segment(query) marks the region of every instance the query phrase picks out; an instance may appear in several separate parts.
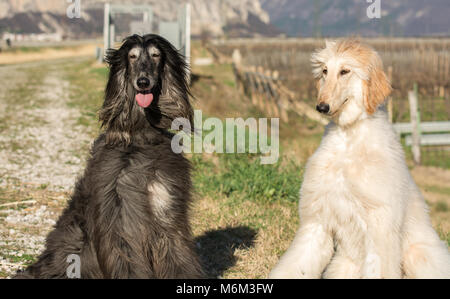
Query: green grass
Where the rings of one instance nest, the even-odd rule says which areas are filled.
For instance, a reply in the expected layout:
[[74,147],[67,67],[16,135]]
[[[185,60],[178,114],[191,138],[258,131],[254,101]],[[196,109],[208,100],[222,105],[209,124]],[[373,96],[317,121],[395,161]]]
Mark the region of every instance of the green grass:
[[235,88],[236,86],[236,85],[235,81],[229,80],[224,80],[224,84],[230,87]]
[[100,79],[106,80],[108,76],[109,72],[108,68],[104,67],[96,67],[98,68],[94,68],[89,71],[90,74],[93,74],[97,76],[97,78],[102,78]]
[[440,201],[435,205],[434,209],[438,212],[446,212],[448,211],[448,207],[447,203],[443,201]]
[[77,121],[78,124],[88,128],[91,135],[93,138],[99,133],[98,113],[103,101],[103,94],[107,79],[108,69],[105,67],[92,67],[92,61],[86,61],[65,68],[65,75],[67,80],[71,83],[69,93],[69,99],[68,103],[69,107],[74,107],[78,108],[81,114]]
[[[446,103],[446,99],[441,97],[435,97],[419,95],[420,116],[421,122],[436,121],[448,121],[449,117],[447,108]],[[410,118],[409,103],[407,98],[393,98],[393,116],[394,122],[409,122]]]
[[22,256],[7,254],[5,255],[1,255],[5,258],[9,259],[11,263],[21,263],[27,265],[29,265],[36,261],[36,257],[28,254],[23,254]]
[[421,152],[421,164],[425,166],[431,166],[438,167],[446,169],[450,169],[450,155],[448,152],[447,155],[449,157],[438,157],[434,154],[423,150]]
[[294,163],[286,163],[287,167],[280,159],[275,165],[262,165],[259,158],[255,156],[244,154],[224,154],[219,156],[218,155],[219,163],[218,167],[210,161],[199,155],[194,155],[192,161],[195,168],[194,177],[195,190],[204,196],[208,195],[225,196],[235,201],[249,200],[266,203],[273,202],[298,202],[298,193],[301,183],[301,179],[302,168]]
[[[245,153],[227,154],[211,154],[208,160],[208,154],[201,155],[197,154],[192,155],[191,159],[195,167],[194,181],[197,190],[204,196],[214,194],[217,196],[223,196],[241,201],[244,200],[251,200],[259,202],[275,202],[280,201],[297,202],[298,198],[298,191],[301,184],[301,178],[302,168],[293,161],[288,161],[285,164],[282,157],[274,164],[265,165],[261,164],[260,155],[260,149],[255,153],[249,153],[249,147],[250,133],[248,127],[245,127]],[[225,151],[226,145],[226,126],[224,121],[222,121],[223,137],[224,137],[222,150]],[[234,148],[236,153],[237,147],[237,135],[238,128],[234,126]],[[211,131],[202,130],[203,138],[211,132]],[[259,133],[256,137],[256,141],[259,145]],[[272,144],[269,133],[268,140],[268,144]],[[210,160],[217,160],[216,165]],[[204,121],[208,116],[202,115]],[[213,140],[213,144],[216,145],[217,140]]]
[[431,192],[436,193],[441,193],[439,194],[450,196],[450,189],[449,187],[445,187],[432,185],[426,185],[424,189]]
[[447,246],[450,247],[450,232],[445,233],[439,226],[437,229],[438,236],[439,234],[440,239],[447,243]]
[[[437,150],[432,150],[428,147],[421,147],[421,165],[425,166],[429,166],[438,167],[445,169],[450,169],[450,151],[445,149]],[[404,145],[404,149],[407,161],[412,161],[413,159],[412,151],[411,147]]]

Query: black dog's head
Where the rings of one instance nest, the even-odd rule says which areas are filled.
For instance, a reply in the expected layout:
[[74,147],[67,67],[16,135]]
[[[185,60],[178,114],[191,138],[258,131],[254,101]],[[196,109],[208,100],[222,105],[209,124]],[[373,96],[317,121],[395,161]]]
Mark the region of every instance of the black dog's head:
[[157,35],[150,34],[143,36],[134,35],[125,39],[123,44],[118,50],[112,49],[108,50],[106,60],[110,67],[109,79],[105,93],[105,100],[100,113],[100,118],[102,125],[106,130],[107,143],[112,144],[124,143],[129,144],[134,133],[145,128],[149,125],[161,129],[169,129],[174,119],[182,117],[187,119],[192,123],[193,112],[189,100],[189,88],[186,80],[188,67],[184,57],[165,39]]

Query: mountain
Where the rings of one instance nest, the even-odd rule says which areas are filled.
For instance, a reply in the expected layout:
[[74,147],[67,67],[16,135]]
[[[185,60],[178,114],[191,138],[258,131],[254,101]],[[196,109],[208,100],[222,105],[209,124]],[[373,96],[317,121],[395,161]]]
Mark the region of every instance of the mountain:
[[[351,35],[374,36],[450,36],[450,9],[449,0],[301,0],[129,0],[125,3],[151,4],[154,9],[155,18],[166,21],[175,19],[180,4],[187,2],[192,3],[192,32],[194,36],[218,36],[239,37],[276,36],[282,33],[292,36],[346,36]],[[67,7],[76,0],[0,0],[0,33],[6,31],[21,33],[56,33],[76,38],[101,36],[103,23],[103,7],[105,0],[81,0],[82,19],[71,19],[66,16]],[[379,1],[381,5],[381,19],[370,19],[366,12],[369,5],[368,1]],[[139,19],[139,17],[121,15],[116,30],[126,32],[130,21]],[[112,0],[108,2],[124,4],[126,1]]]
[[381,7],[381,19],[370,19],[367,15],[367,8],[372,4],[365,0],[261,0],[262,8],[269,13],[272,23],[290,36],[343,36],[352,35],[375,36],[424,36],[433,35],[450,36],[450,23],[449,19],[450,11],[449,0],[379,0]]
[[[258,36],[277,35],[281,32],[275,27],[271,25],[269,16],[261,7],[259,0],[168,0],[164,1],[158,0],[131,0],[126,3],[143,4],[151,4],[156,18],[168,21],[176,19],[178,8],[181,4],[188,2],[192,3],[192,34],[199,36],[206,33],[213,36]],[[102,34],[103,18],[103,6],[105,1],[95,0],[81,0],[81,19],[71,19],[66,16],[66,10],[72,4],[64,0],[0,0],[0,31],[10,31],[18,33],[60,33],[72,37],[79,37],[94,36]],[[136,17],[122,15],[119,24],[124,28],[117,28],[125,32],[128,28],[127,21],[136,20]],[[108,2],[123,4],[125,1],[113,0]]]

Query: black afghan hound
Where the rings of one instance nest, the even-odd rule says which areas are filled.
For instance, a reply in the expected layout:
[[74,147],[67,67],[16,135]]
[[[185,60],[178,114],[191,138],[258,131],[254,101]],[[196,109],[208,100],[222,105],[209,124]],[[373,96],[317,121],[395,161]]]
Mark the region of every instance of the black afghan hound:
[[106,88],[104,103],[99,115],[104,131],[93,144],[85,173],[79,180],[68,206],[47,238],[45,250],[37,262],[17,274],[16,278],[67,278],[68,256],[77,255],[81,263],[80,278],[200,278],[204,276],[191,235],[188,217],[188,210],[191,198],[190,164],[182,155],[176,154],[171,150],[171,136],[168,131],[173,120],[181,117],[192,122],[193,111],[189,101],[189,90],[187,82],[187,66],[184,59],[168,41],[158,35],[135,36],[127,37],[119,50],[110,49],[107,54],[107,61],[110,67],[109,81]]

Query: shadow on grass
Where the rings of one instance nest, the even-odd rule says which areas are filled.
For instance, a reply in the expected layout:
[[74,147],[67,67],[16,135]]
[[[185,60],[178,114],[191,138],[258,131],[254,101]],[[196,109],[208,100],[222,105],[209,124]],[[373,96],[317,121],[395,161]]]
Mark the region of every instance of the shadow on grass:
[[234,253],[236,249],[243,249],[253,247],[257,232],[250,228],[243,226],[239,226],[237,227],[229,227],[222,229],[205,232],[202,236],[197,237],[195,241],[199,246],[198,252],[202,261],[205,270],[206,270],[208,277],[215,278],[222,276],[225,271],[235,265],[237,259]]

